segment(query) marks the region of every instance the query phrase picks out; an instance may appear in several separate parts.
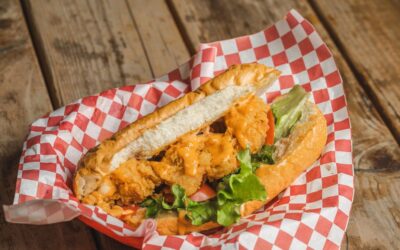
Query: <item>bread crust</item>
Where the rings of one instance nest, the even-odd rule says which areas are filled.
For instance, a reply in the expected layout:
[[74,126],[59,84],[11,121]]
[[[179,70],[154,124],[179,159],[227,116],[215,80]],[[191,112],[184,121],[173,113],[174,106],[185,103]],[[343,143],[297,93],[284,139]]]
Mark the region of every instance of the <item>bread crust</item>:
[[[148,129],[152,128],[169,117],[198,101],[230,85],[241,86],[247,84],[266,86],[262,81],[273,82],[279,75],[278,71],[259,64],[234,65],[229,70],[204,84],[198,90],[189,93],[130,125],[118,132],[114,136],[88,152],[81,160],[78,165],[78,170],[75,174],[73,188],[75,195],[81,200],[85,195],[82,191],[82,185],[83,177],[91,177],[94,190],[103,176],[110,173],[107,165],[116,152],[140,136]],[[290,145],[287,151],[275,165],[261,165],[256,173],[267,192],[267,201],[249,201],[241,206],[241,216],[249,215],[260,208],[275,197],[288,186],[319,157],[326,142],[327,135],[326,120],[315,104],[311,104],[314,111],[307,120],[294,128],[296,138],[290,138]],[[175,213],[169,213],[156,218],[158,232],[163,235],[186,234],[191,232],[208,230],[220,227],[217,223],[211,222],[198,226],[193,226]]]
[[276,164],[271,165],[263,164],[257,169],[256,173],[267,192],[267,198],[265,202],[255,201],[250,201],[244,204],[241,212],[242,216],[246,216],[261,208],[262,206],[270,201],[289,186],[294,180],[318,159],[326,143],[327,137],[327,129],[326,120],[321,112],[315,104],[312,104],[314,114],[310,115],[306,122],[295,127],[295,131],[291,132],[293,133],[297,132],[297,136],[294,138],[290,138],[289,150],[284,155]]
[[[265,201],[250,201],[243,204],[241,208],[241,216],[243,217],[251,214],[270,201],[289,186],[295,179],[318,159],[326,143],[327,137],[327,128],[326,121],[322,113],[315,104],[308,103],[312,106],[312,113],[305,122],[297,125],[292,133],[295,134],[295,138],[290,138],[288,150],[276,164],[271,165],[263,164],[257,169],[256,174],[267,191],[267,197]],[[220,227],[218,223],[208,223],[197,227],[192,225],[188,227],[184,227],[178,230],[178,218],[175,214],[170,214],[161,218],[157,218],[158,225],[156,230],[161,234],[185,234],[207,230]]]
[[130,142],[136,139],[143,134],[146,130],[154,127],[166,119],[172,116],[179,111],[182,110],[212,94],[229,86],[242,86],[251,85],[255,87],[266,88],[276,80],[280,73],[279,71],[261,64],[252,63],[252,64],[233,65],[225,72],[210,80],[194,91],[186,94],[182,97],[170,103],[150,114],[140,119],[114,134],[111,138],[104,141],[96,147],[92,149],[79,161],[77,170],[75,173],[73,184],[73,190],[78,199],[82,199],[87,194],[96,189],[102,177],[111,172],[110,163],[113,156]]

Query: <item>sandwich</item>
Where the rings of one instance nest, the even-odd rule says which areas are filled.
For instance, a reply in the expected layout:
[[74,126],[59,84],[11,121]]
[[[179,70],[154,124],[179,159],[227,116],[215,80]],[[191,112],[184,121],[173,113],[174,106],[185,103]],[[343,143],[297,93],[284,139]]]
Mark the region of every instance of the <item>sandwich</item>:
[[79,162],[73,181],[73,192],[82,203],[101,207],[106,213],[121,219],[135,229],[146,219],[153,218],[157,221],[157,231],[162,235],[185,234],[193,232],[211,232],[221,227],[227,227],[237,222],[241,217],[249,215],[261,208],[285,189],[303,172],[319,158],[327,139],[327,129],[326,120],[317,106],[308,100],[308,93],[300,86],[295,86],[286,94],[278,97],[270,104],[265,103],[259,96],[279,77],[280,72],[264,65],[254,63],[250,64],[235,65],[204,84],[196,90],[189,93],[127,126],[85,154]]

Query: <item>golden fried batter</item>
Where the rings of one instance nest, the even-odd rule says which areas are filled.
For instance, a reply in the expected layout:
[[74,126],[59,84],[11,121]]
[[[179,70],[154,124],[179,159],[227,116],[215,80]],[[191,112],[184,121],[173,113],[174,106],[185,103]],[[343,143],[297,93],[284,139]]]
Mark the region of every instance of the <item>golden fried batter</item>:
[[137,228],[142,222],[145,218],[145,214],[146,210],[145,208],[139,208],[134,212],[130,214],[121,216],[121,219],[127,223],[131,226],[135,228]]
[[117,188],[119,194],[121,199],[122,204],[130,204],[143,201],[146,197],[152,194],[156,186],[161,184],[160,178],[156,175],[148,161],[140,161],[133,159],[131,159],[126,162],[120,165],[111,175]]
[[147,197],[153,194],[156,187],[163,183],[170,185],[177,184],[183,187],[189,196],[195,193],[200,187],[205,177],[212,180],[219,179],[235,171],[238,167],[236,156],[239,147],[244,148],[249,145],[251,152],[257,152],[264,144],[267,128],[267,115],[268,107],[261,99],[255,96],[250,96],[233,107],[224,118],[226,126],[226,133],[210,133],[208,128],[199,135],[192,133],[184,136],[177,142],[171,145],[166,151],[160,162],[131,159],[122,164],[112,173],[102,180],[99,188],[84,198],[85,203],[97,205],[110,212],[121,214],[117,205],[126,205],[141,202]]
[[224,134],[210,134],[205,137],[205,144],[204,148],[199,157],[200,165],[205,166],[206,171],[208,179],[218,179],[223,177],[231,173],[237,169],[236,152],[235,146],[236,142],[228,132]]
[[184,188],[188,196],[196,192],[199,188],[202,182],[205,171],[205,168],[199,164],[199,152],[204,146],[204,140],[202,136],[198,136],[194,134],[190,134],[183,137],[176,143],[170,146],[161,162],[152,162],[153,169],[162,181],[170,185],[174,184],[178,184]]
[[110,177],[111,176],[106,176],[102,181],[98,189],[90,194],[83,198],[83,202],[87,204],[94,205],[96,205],[102,208],[106,211],[110,210],[111,208],[111,204],[113,200],[119,198],[116,187]]
[[157,174],[162,180],[164,182],[169,185],[178,184],[185,189],[186,194],[189,196],[196,192],[199,188],[201,186],[205,170],[204,167],[199,166],[197,172],[196,176],[189,176],[184,174],[184,168],[182,164],[176,165],[172,165],[165,162],[153,162],[152,165],[154,170]]
[[253,95],[237,104],[229,111],[225,117],[225,122],[227,127],[227,131],[233,134],[242,148],[249,146],[251,152],[254,153],[258,151],[263,145],[265,140],[266,134],[268,127],[268,123],[267,116],[268,108],[261,98]]

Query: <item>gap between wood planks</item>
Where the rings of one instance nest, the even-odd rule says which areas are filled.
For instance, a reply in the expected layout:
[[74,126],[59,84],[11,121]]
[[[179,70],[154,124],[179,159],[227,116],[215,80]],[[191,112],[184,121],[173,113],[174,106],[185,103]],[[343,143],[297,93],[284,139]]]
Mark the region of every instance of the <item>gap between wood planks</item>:
[[[125,0],[125,2],[128,7],[128,11],[134,25],[136,30],[139,30],[137,23],[137,21],[136,21],[131,8],[127,0]],[[155,77],[156,77],[154,73],[153,67],[152,67],[150,62],[150,58],[146,49],[144,49],[144,53],[147,60],[148,66],[150,70],[152,76]],[[138,36],[140,41],[141,46],[144,48],[145,48],[145,46],[141,32],[138,32]]]
[[43,79],[46,86],[47,92],[49,95],[52,108],[54,111],[56,107],[54,99],[52,95],[50,95],[52,87],[49,83],[51,77],[48,75],[52,73],[48,70],[46,70],[45,63],[46,58],[43,55],[43,51],[44,51],[42,46],[39,45],[42,44],[36,40],[41,38],[35,35],[36,31],[34,26],[32,22],[32,18],[30,17],[29,12],[26,5],[29,4],[28,2],[23,0],[19,0],[21,6],[22,12],[24,15],[24,19],[26,26],[28,29],[29,35],[31,38],[33,50],[35,51],[36,57],[38,59],[40,71],[42,72]]
[[[56,91],[55,84],[51,82],[53,81],[53,77],[46,58],[43,46],[42,46],[44,42],[40,41],[40,36],[38,35],[33,22],[27,22],[28,28],[29,26],[29,31],[33,39],[34,48],[38,56],[41,70],[43,73],[46,85],[49,93],[55,93]],[[166,0],[167,6],[173,18],[176,25],[180,32],[186,47],[190,51],[191,55],[195,53],[195,45],[191,42],[189,37],[188,30],[184,28],[184,25],[182,21],[178,16],[177,10],[175,8],[173,3],[169,0]],[[360,77],[349,59],[347,55],[343,53],[343,49],[339,49],[344,58],[347,64],[350,65],[352,73],[356,75],[359,83],[364,89],[369,86],[365,86],[359,78]],[[30,4],[26,1],[21,0],[21,4],[22,4],[25,15],[28,20],[34,19],[30,16],[31,13],[27,10]],[[333,38],[335,45],[341,48],[340,44],[335,38],[329,30],[329,26],[326,21],[322,23],[325,29],[328,29],[330,37]],[[50,95],[51,100],[53,108],[57,108],[59,105],[55,99],[55,95]],[[150,64],[150,60],[146,49],[144,52],[152,74],[154,77],[153,68]],[[129,7],[129,13],[131,16],[132,20],[137,30],[138,26],[131,9]],[[142,35],[139,31],[138,35],[140,39],[141,46],[145,46]],[[313,7],[314,12],[316,12],[319,19],[321,19],[320,15],[318,10]],[[387,120],[383,117],[382,118],[387,126]],[[378,170],[362,170],[365,171],[369,171],[374,172]],[[367,95],[373,97],[372,93],[367,93]],[[367,92],[372,92],[370,91],[367,89]],[[313,5],[312,1],[310,4]],[[383,114],[378,114],[381,116]]]
[[[72,2],[73,10],[67,9],[66,13],[56,13],[54,17],[59,17],[62,21],[67,22],[71,20],[71,12],[75,14],[85,10],[89,20],[93,20],[97,23],[99,18],[106,35],[105,41],[101,41],[105,46],[100,48],[101,52],[108,50],[106,56],[114,58],[109,62],[113,66],[101,64],[93,74],[96,74],[111,67],[116,76],[109,74],[99,80],[112,83],[107,85],[97,85],[90,89],[81,89],[85,80],[90,83],[97,78],[92,74],[88,76],[85,72],[76,76],[72,81],[68,81],[68,76],[74,75],[69,72],[59,73],[65,65],[59,66],[58,62],[66,64],[62,59],[52,57],[57,51],[53,42],[57,38],[64,38],[68,41],[76,42],[86,38],[76,34],[82,30],[77,27],[89,25],[86,19],[79,19],[76,23],[66,24],[66,26],[73,26],[73,32],[63,34],[64,30],[60,30],[53,27],[49,13],[63,7],[54,3],[49,6],[45,1],[39,1],[23,2],[25,13],[25,17],[29,22],[31,35],[34,40],[35,48],[41,62],[41,72],[49,72],[46,76],[47,89],[51,96],[55,108],[66,104],[72,100],[117,86],[118,83],[141,82],[167,72],[174,67],[187,60],[190,56],[184,44],[173,39],[175,32],[179,38],[179,33],[164,1],[147,1],[146,3],[138,1],[127,1],[123,0],[118,2],[117,7],[113,6],[114,12],[108,13],[110,6],[105,7],[99,6],[94,10],[88,5],[83,4],[84,10],[75,7],[82,2]],[[123,27],[129,31],[131,36],[123,37],[127,43],[135,43],[136,47],[129,47],[126,61],[138,60],[128,65],[129,68],[121,73],[121,64],[119,60],[120,52],[116,46],[109,37],[114,38],[114,33],[123,32]],[[92,230],[96,243],[96,247],[102,249],[111,249],[119,248],[123,246]],[[131,76],[127,81],[124,73],[131,72],[135,68],[139,69],[135,72],[141,77],[139,80]],[[86,55],[92,51],[73,51],[76,61],[87,59],[79,57],[80,53],[86,52]],[[67,61],[72,68],[83,68],[74,61]],[[159,8],[154,16],[146,16],[154,7]],[[71,86],[83,91],[61,91]],[[58,37],[48,33],[49,30],[61,33]],[[124,21],[118,20],[119,15],[124,15]],[[83,28],[83,32],[89,33],[93,31]],[[121,46],[125,47],[124,41],[118,40]],[[124,13],[115,13],[118,8]],[[172,45],[172,49],[164,44]],[[148,33],[146,28],[153,31]],[[140,50],[140,57],[136,54]],[[67,77],[66,81],[60,80]],[[97,2],[92,2],[94,6]],[[45,6],[49,7],[43,10]],[[109,21],[111,25],[107,26]],[[89,43],[93,42],[89,39]]]
[[[52,84],[53,78],[50,71],[49,66],[45,65],[49,65],[46,58],[43,54],[45,52],[41,45],[43,44],[40,40],[40,36],[35,37],[35,27],[33,23],[28,23],[31,35],[34,39],[34,47],[39,59],[41,69],[45,78],[46,86],[51,89],[55,90],[54,85],[56,84]],[[190,43],[189,34],[190,30],[183,29],[183,24],[177,16],[177,12],[173,5],[171,5],[171,1],[166,1],[167,5],[182,36],[186,47],[189,49],[191,54],[195,54],[195,44]],[[96,247],[102,248],[102,245],[96,232]],[[51,97],[53,106],[57,106],[54,95],[50,95]],[[141,45],[144,46],[144,44],[141,32],[137,32],[140,38]],[[26,2],[22,2],[21,4],[24,8],[24,12],[26,7],[25,5],[30,5]],[[149,56],[145,49],[146,55],[147,63],[150,63]],[[379,172],[376,170],[364,170],[361,172]],[[349,62],[349,58],[345,58],[346,63],[352,66],[351,62]],[[336,46],[340,47],[336,40],[333,40]],[[136,28],[138,28],[135,20],[132,17],[132,20],[135,24]],[[323,27],[327,29],[327,25],[323,22]],[[333,37],[332,32],[328,29],[331,37]],[[129,9],[130,15],[133,16],[131,9]],[[151,71],[153,75],[153,67],[150,66]],[[359,79],[357,79],[359,83],[361,87],[362,85]],[[30,16],[25,13],[27,19]],[[354,69],[352,69],[352,73],[355,73]],[[341,49],[341,53],[343,56],[343,52]],[[313,10],[318,14],[318,11]],[[49,70],[47,75],[46,70]],[[33,27],[29,26],[33,24]]]
[[[351,97],[348,101],[353,128],[354,156],[354,167],[363,169],[382,168],[378,171],[374,170],[370,172],[366,170],[355,172],[355,182],[356,191],[354,203],[347,232],[342,244],[343,249],[355,248],[355,249],[381,246],[377,242],[388,242],[398,231],[391,213],[386,210],[391,207],[396,207],[398,195],[387,191],[383,196],[380,190],[399,190],[387,184],[397,185],[394,177],[391,182],[385,179],[398,171],[389,171],[400,169],[397,144],[392,134],[377,113],[376,108],[365,93],[365,91],[354,75],[331,39],[323,24],[319,21],[312,8],[306,1],[296,1],[292,0],[280,1],[267,0],[259,1],[203,1],[201,5],[196,1],[175,1],[168,1],[172,13],[178,13],[177,23],[184,37],[189,37],[193,48],[200,42],[224,39],[259,31],[268,24],[278,20],[292,8],[298,9],[307,19],[311,21],[331,50],[342,73],[346,93]],[[383,229],[378,232],[367,231],[370,224],[379,225]],[[373,241],[371,236],[375,237]]]
[[40,70],[42,73],[46,88],[50,98],[52,109],[55,110],[58,106],[55,100],[53,95],[49,94],[55,91],[54,85],[50,84],[51,78],[51,71],[45,66],[50,64],[46,61],[46,57],[44,55],[44,48],[40,45],[44,43],[39,42],[40,37],[35,34],[39,34],[38,33],[33,24],[32,17],[28,11],[28,7],[29,1],[20,0],[20,4],[23,14],[25,23],[27,27],[32,43],[36,56],[38,60]]
[[[0,124],[3,134],[0,144],[0,179],[2,191],[0,197],[4,204],[12,204],[18,168],[18,160],[21,154],[22,145],[28,131],[29,124],[40,115],[52,110],[52,107],[27,27],[19,0],[2,0],[0,4],[0,76],[2,89],[1,96]],[[91,249],[95,247],[90,233],[81,222],[75,221],[62,224],[44,225],[23,225],[15,223],[6,223],[3,210],[0,210],[0,248],[9,249],[29,249],[57,248],[64,249],[69,247],[76,248],[79,244],[82,248]],[[57,241],[49,241],[49,239],[57,239]]]
[[[45,65],[51,65],[47,62],[43,46],[43,42],[40,42],[40,37],[38,32],[35,27],[31,13],[27,10],[29,9],[28,5],[31,4],[27,1],[21,0],[20,1],[21,8],[23,12],[25,22],[28,29],[29,34],[31,38],[34,51],[38,60],[40,70],[42,74],[51,103],[53,111],[61,105],[55,100],[55,96],[51,94],[56,92],[55,85],[50,83],[52,82],[51,70]],[[102,235],[94,229],[90,227],[88,227],[91,236],[95,245],[96,249],[104,249],[101,243],[101,239]]]
[[[46,58],[44,55],[44,49],[39,41],[40,37],[34,34],[38,34],[33,24],[32,18],[27,10],[28,1],[20,0],[21,8],[23,12],[24,18],[30,37],[31,37],[32,45],[39,63],[39,67],[43,77],[48,94],[49,92],[49,97],[51,102],[52,109],[55,110],[58,106],[54,99],[54,96],[50,94],[51,92],[55,93],[54,85],[50,84],[51,78],[51,71],[45,66],[50,64],[46,62]],[[96,249],[102,249],[99,243],[97,235],[97,231],[89,227],[90,233],[93,239]]]
[[165,0],[165,1],[170,12],[182,38],[190,54],[190,55],[194,55],[197,52],[195,47],[193,43],[191,41],[188,33],[186,29],[185,28],[183,23],[179,17],[179,15],[174,5],[171,0]]
[[[175,3],[171,0],[166,0],[167,5],[172,15],[184,41],[191,54],[194,54],[196,51],[195,44],[193,40],[192,34],[188,33],[192,30],[188,27],[188,23],[184,20],[182,16],[179,16],[179,9],[176,1]],[[337,39],[332,39],[333,35],[331,31],[327,29],[327,24],[318,20],[322,26],[323,29],[327,30],[327,34],[328,40],[332,40],[334,47],[338,45]],[[370,172],[381,172],[389,170],[390,172],[393,168],[366,169],[358,169],[355,163],[355,171]],[[347,56],[344,59],[344,63],[351,66],[350,72],[341,72],[345,74],[347,73],[354,74],[356,73],[352,64]],[[360,78],[356,77],[355,79],[356,83],[355,84],[359,85],[364,92],[371,92],[367,89],[363,88],[365,84],[361,84]],[[312,5],[308,5],[313,12],[319,12]],[[381,124],[388,128],[387,119]],[[342,49],[338,50],[338,51],[342,57],[344,53]],[[393,131],[388,130],[388,135],[393,136]],[[321,15],[319,13],[315,15],[319,20]],[[382,112],[379,112],[379,106],[378,109],[379,117],[382,117]],[[368,93],[367,99],[370,99],[371,93]],[[354,155],[356,161],[358,155]],[[373,104],[375,105],[376,103],[373,98]],[[399,143],[394,140],[394,144]],[[309,0],[304,3],[309,3]],[[365,119],[368,117],[362,117]],[[363,121],[357,121],[359,123]]]
[[384,112],[379,112],[382,108],[382,106],[378,99],[377,95],[375,93],[367,83],[367,81],[363,75],[358,71],[353,61],[350,57],[345,48],[343,44],[333,30],[331,24],[322,13],[321,9],[315,2],[315,0],[306,0],[310,5],[316,14],[318,18],[324,27],[328,32],[330,36],[333,41],[346,62],[362,88],[364,89],[369,99],[373,101],[378,110],[378,113],[399,145],[400,145],[400,138],[398,135],[395,127],[391,125],[389,117],[384,114]]

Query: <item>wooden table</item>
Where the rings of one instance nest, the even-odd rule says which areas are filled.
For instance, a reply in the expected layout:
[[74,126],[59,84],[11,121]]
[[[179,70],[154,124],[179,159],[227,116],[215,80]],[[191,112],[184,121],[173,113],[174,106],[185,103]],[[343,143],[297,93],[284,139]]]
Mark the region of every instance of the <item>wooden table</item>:
[[[201,0],[197,1],[123,0],[50,1],[46,0],[0,0],[0,130],[2,134],[0,141],[0,195],[2,204],[11,204],[13,195],[19,155],[29,124],[38,117],[78,98],[113,87],[145,81],[169,71],[187,60],[194,52],[200,42],[206,42],[248,34],[258,31],[281,18],[293,7],[314,24],[320,34],[333,52],[343,77],[352,124],[356,191],[349,227],[342,245],[344,249],[375,249],[392,248],[400,246],[400,96],[400,1],[322,0],[299,1],[291,0]],[[89,228],[79,221],[42,226],[7,224],[0,214],[0,249],[123,249],[128,248]]]

